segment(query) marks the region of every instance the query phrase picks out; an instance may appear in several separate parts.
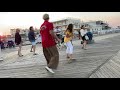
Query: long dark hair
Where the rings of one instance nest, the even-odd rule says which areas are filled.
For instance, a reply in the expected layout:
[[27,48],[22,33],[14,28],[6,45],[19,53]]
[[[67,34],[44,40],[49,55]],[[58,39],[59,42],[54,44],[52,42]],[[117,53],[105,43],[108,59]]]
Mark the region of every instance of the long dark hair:
[[73,31],[73,24],[69,24],[67,30],[72,33]]

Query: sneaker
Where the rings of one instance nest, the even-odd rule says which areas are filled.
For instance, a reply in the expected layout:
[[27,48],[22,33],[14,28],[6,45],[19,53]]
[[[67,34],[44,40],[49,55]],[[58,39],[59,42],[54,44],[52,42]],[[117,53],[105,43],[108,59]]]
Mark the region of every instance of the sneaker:
[[46,66],[45,69],[51,73],[55,74],[54,73],[56,72],[53,72],[53,70]]
[[23,55],[19,55],[19,57],[23,57]]

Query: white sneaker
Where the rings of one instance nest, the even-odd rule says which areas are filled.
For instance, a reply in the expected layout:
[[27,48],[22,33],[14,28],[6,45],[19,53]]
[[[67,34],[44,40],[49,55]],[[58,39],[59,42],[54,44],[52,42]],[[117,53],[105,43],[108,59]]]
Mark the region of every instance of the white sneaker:
[[45,69],[50,72],[54,74],[56,72],[53,72],[53,70],[46,66]]

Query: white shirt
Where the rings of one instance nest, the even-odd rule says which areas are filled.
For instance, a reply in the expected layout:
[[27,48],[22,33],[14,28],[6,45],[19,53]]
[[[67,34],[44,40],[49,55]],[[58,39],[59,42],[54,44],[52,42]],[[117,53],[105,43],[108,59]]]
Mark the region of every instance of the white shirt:
[[38,34],[37,38],[37,42],[41,42],[41,35],[39,36]]
[[61,29],[56,29],[53,31],[57,34],[61,34]]
[[87,32],[86,28],[85,30],[81,29],[80,31],[81,33],[82,38]]

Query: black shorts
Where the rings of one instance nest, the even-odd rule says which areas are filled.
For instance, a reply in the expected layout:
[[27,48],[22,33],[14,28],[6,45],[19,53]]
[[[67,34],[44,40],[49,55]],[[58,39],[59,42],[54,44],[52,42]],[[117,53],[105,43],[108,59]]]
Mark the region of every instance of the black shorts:
[[64,38],[63,36],[61,43],[64,43]]
[[84,41],[86,41],[85,36],[83,36],[82,39]]

